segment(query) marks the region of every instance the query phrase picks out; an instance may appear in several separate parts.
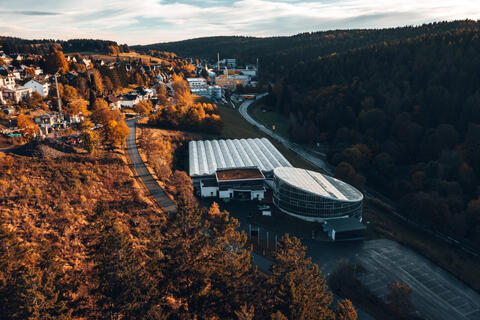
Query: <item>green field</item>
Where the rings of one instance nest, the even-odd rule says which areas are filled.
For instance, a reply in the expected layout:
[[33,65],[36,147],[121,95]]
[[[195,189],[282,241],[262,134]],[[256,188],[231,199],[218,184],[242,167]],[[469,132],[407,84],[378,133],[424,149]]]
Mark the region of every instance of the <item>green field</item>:
[[253,103],[249,109],[249,113],[255,120],[269,128],[273,130],[278,134],[286,138],[289,138],[289,119],[285,116],[278,113],[270,110],[260,101],[259,102]]
[[245,120],[239,112],[230,105],[218,105],[219,109],[219,113],[224,122],[224,127],[221,134],[222,138],[230,139],[251,138],[267,137],[272,143],[289,161],[293,166],[313,170],[318,170],[318,168],[305,160],[297,154],[275,140],[272,139]]

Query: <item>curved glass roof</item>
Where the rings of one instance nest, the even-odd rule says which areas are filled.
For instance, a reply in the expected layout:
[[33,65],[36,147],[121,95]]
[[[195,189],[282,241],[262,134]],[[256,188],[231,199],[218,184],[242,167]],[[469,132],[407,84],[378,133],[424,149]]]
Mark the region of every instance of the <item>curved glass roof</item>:
[[189,172],[190,176],[200,176],[213,175],[217,169],[250,167],[255,166],[264,171],[271,171],[278,167],[293,167],[288,161],[267,138],[256,139],[212,140],[189,141]]
[[355,188],[344,182],[326,175],[316,172],[298,168],[288,167],[280,167],[274,169],[274,175],[292,186],[304,191],[327,198],[343,201],[359,201],[363,199],[363,194]]

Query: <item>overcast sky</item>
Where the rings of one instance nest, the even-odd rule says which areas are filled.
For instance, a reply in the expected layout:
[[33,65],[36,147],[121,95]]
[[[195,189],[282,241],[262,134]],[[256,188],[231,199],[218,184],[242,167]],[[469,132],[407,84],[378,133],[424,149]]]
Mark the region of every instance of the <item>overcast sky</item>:
[[62,39],[81,38],[107,39],[131,45],[173,41],[206,36],[225,35],[246,35],[255,36],[292,35],[296,33],[334,29],[371,28],[417,25],[427,22],[461,19],[480,19],[480,0],[327,0],[323,1],[303,0],[118,0],[0,0],[0,35],[14,36],[31,39],[36,38]]

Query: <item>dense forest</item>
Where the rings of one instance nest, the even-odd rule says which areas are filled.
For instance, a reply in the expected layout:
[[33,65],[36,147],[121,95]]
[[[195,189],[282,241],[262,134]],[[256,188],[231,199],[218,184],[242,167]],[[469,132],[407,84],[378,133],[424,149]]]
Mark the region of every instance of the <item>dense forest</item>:
[[109,53],[112,46],[119,49],[119,52],[130,52],[128,45],[119,45],[115,42],[111,41],[92,39],[73,39],[65,41],[61,40],[46,39],[38,40],[28,40],[17,38],[0,36],[0,50],[2,50],[8,54],[48,54],[54,47],[67,53],[74,52],[86,52]]
[[290,135],[300,142],[320,142],[330,146],[329,160],[337,166],[337,175],[360,187],[366,182],[399,201],[402,213],[408,217],[460,239],[467,239],[480,247],[480,207],[478,179],[480,172],[480,39],[477,28],[466,28],[435,34],[424,35],[409,39],[379,44],[309,61],[296,63],[274,87],[265,104],[290,118]]
[[178,55],[184,57],[216,59],[217,51],[221,58],[237,58],[240,62],[253,63],[259,58],[260,71],[263,75],[276,76],[281,75],[290,68],[296,61],[305,61],[334,53],[344,52],[348,50],[374,44],[410,38],[424,34],[434,34],[466,27],[480,29],[480,22],[467,21],[443,22],[426,24],[416,27],[412,26],[384,29],[373,29],[339,30],[304,33],[288,37],[270,37],[262,38],[235,36],[225,36],[200,38],[176,42],[162,43],[143,46],[132,46],[133,50],[140,51],[156,50],[174,52]]

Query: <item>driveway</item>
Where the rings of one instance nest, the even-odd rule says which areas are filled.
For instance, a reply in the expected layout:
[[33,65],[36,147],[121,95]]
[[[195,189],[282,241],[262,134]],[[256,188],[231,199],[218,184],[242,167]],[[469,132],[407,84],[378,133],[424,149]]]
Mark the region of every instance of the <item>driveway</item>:
[[131,119],[126,121],[127,125],[130,130],[130,134],[127,140],[127,150],[130,158],[133,164],[137,177],[140,177],[143,183],[151,194],[158,202],[163,209],[168,212],[176,212],[177,208],[175,202],[168,197],[163,190],[149,172],[146,167],[139,154],[136,143],[136,123],[139,119]]

